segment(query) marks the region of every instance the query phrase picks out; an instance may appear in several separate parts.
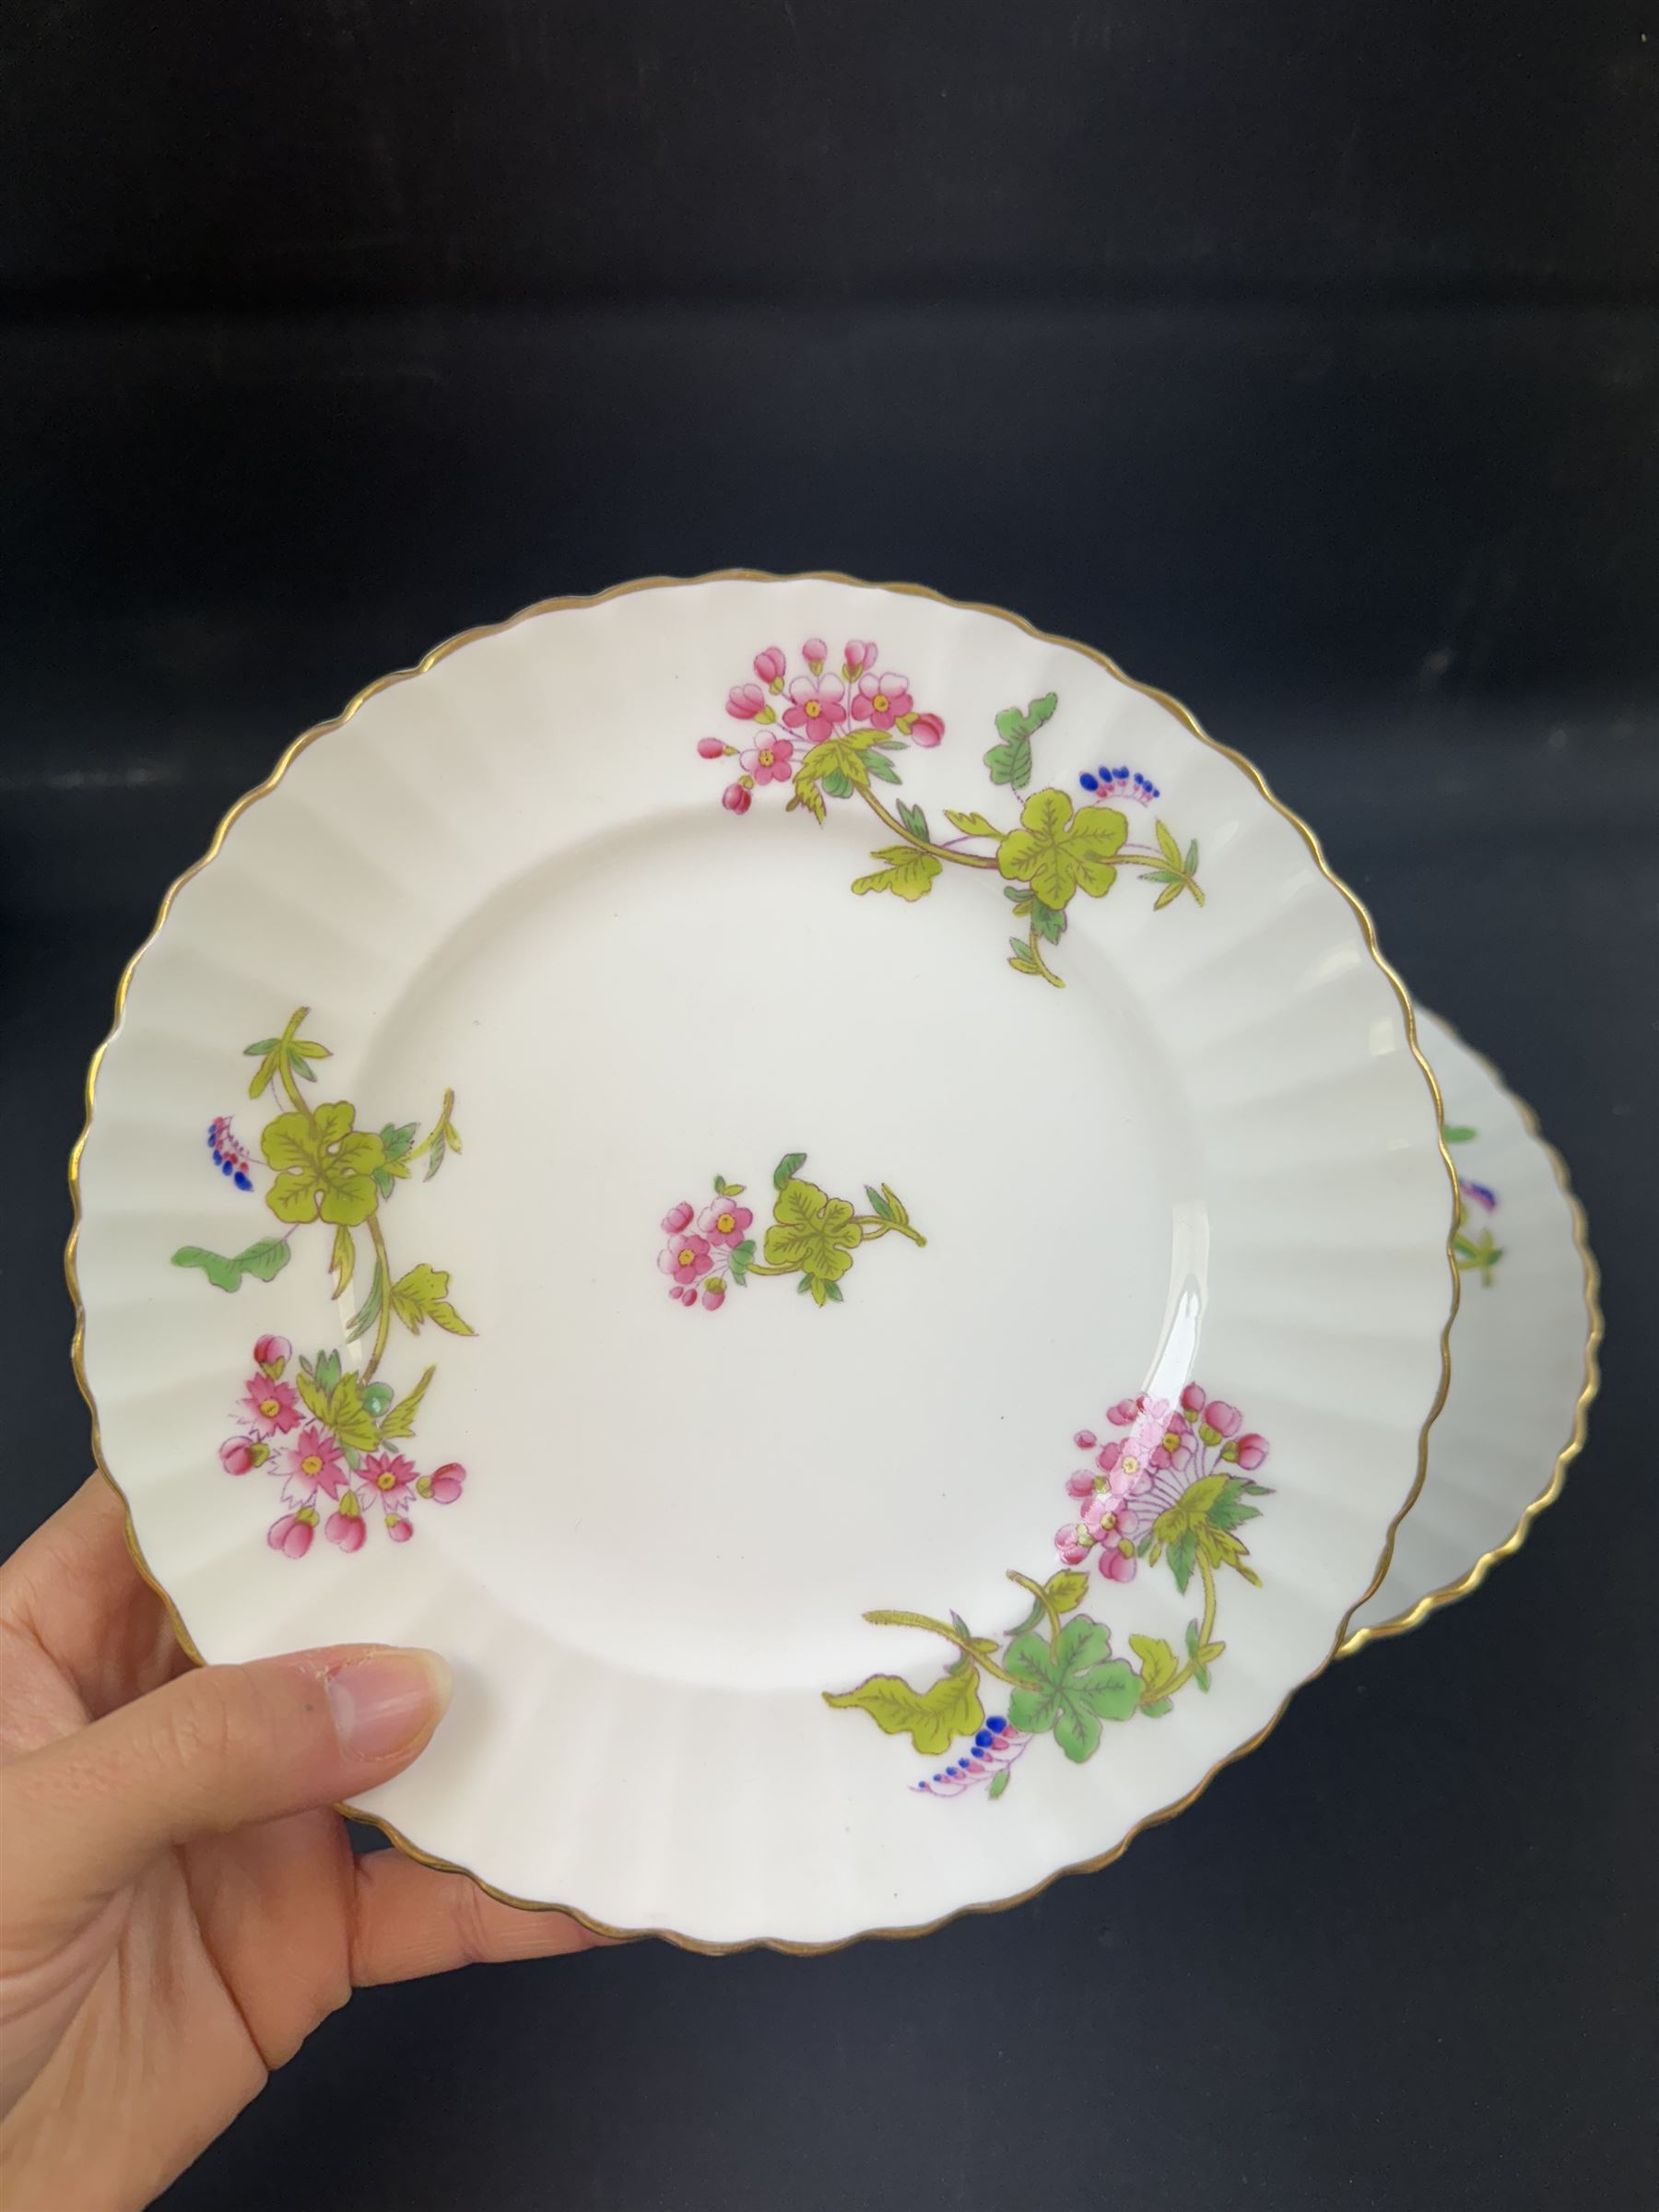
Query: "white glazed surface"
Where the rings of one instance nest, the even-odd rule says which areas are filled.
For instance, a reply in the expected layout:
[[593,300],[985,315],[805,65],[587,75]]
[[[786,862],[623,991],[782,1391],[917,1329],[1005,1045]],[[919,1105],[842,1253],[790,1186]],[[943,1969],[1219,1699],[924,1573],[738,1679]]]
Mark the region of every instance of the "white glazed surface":
[[[429,1643],[451,1657],[458,1688],[435,1746],[363,1808],[507,1894],[704,1943],[829,1944],[1015,1897],[1112,1849],[1259,1736],[1336,1645],[1418,1477],[1423,1430],[1442,1383],[1451,1193],[1431,1088],[1358,911],[1246,768],[1095,658],[990,613],[822,578],[654,587],[530,615],[367,697],[241,815],[136,965],[100,1071],[78,1175],[85,1381],[146,1561],[210,1661],[357,1639]],[[1247,1533],[1260,1590],[1229,1580],[1224,1662],[1161,1723],[1118,1727],[1086,1766],[1040,1742],[1001,1803],[938,1803],[907,1787],[935,1761],[821,1698],[889,1668],[925,1684],[952,1654],[911,1630],[866,1626],[866,1607],[955,1611],[994,1634],[1026,1608],[1006,1571],[1048,1575],[1077,1430],[1138,1389],[1175,1395],[1194,1373],[1272,1441],[1265,1510]],[[276,1485],[222,1474],[216,1454],[257,1332],[340,1347],[322,1227],[300,1232],[287,1272],[229,1295],[167,1262],[181,1243],[229,1251],[273,1227],[260,1192],[236,1193],[205,1164],[202,1129],[229,1110],[253,1146],[273,1104],[249,1105],[243,1049],[300,1007],[332,1053],[312,1099],[356,1100],[362,1126],[429,1113],[449,1085],[466,1150],[384,1210],[397,1264],[443,1266],[477,1338],[392,1339],[398,1387],[438,1359],[414,1452],[468,1467],[465,1498],[420,1518],[417,1541],[285,1559],[265,1545]],[[919,904],[848,891],[884,834],[855,800],[831,805],[823,829],[766,791],[745,819],[724,811],[700,736],[749,739],[722,711],[760,647],[873,636],[947,731],[938,749],[900,756],[906,800],[1018,815],[982,765],[996,710],[1056,690],[1033,780],[1079,798],[1078,771],[1111,758],[1147,772],[1178,836],[1200,840],[1205,895],[1162,911],[1127,869],[1108,899],[1074,900],[1058,990],[1006,966],[1009,911],[995,876],[951,868]],[[663,1211],[724,1173],[769,1205],[772,1162],[792,1149],[833,1191],[891,1183],[930,1241],[865,1249],[833,1307],[755,1281],[714,1314],[675,1305],[656,1267]],[[1089,1594],[1120,1653],[1135,1630],[1179,1642],[1192,1605],[1150,1571]]]
[[1533,1513],[1554,1497],[1583,1435],[1583,1415],[1595,1382],[1594,1347],[1599,1335],[1594,1268],[1563,1171],[1514,1099],[1450,1027],[1418,1006],[1418,1040],[1441,1084],[1447,1126],[1473,1128],[1475,1138],[1453,1149],[1460,1171],[1497,1194],[1497,1208],[1469,1207],[1472,1235],[1488,1227],[1502,1254],[1487,1284],[1477,1271],[1466,1273],[1453,1336],[1453,1376],[1446,1401],[1430,1434],[1428,1473],[1419,1498],[1401,1525],[1384,1583],[1358,1612],[1344,1652],[1357,1650],[1371,1637],[1416,1625],[1438,1602],[1473,1590],[1495,1559],[1519,1546]]

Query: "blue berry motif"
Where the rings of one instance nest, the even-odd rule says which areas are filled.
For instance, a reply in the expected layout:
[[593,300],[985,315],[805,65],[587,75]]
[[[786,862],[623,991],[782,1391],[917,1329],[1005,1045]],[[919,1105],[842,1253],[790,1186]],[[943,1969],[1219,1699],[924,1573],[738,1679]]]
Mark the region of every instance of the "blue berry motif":
[[1093,772],[1084,771],[1079,778],[1080,787],[1093,798],[1100,800],[1128,798],[1146,807],[1162,795],[1159,788],[1138,771],[1131,771],[1126,765],[1114,768],[1102,766]]
[[252,1177],[253,1159],[245,1146],[234,1135],[229,1116],[217,1116],[208,1126],[206,1137],[213,1162],[226,1178],[231,1181],[236,1188],[250,1194],[253,1188]]
[[1007,1769],[1023,1752],[1032,1739],[1011,1728],[1006,1715],[990,1715],[976,1733],[967,1752],[930,1778],[912,1785],[918,1793],[941,1796],[954,1796],[982,1783],[989,1783],[1000,1775],[1006,1788]]

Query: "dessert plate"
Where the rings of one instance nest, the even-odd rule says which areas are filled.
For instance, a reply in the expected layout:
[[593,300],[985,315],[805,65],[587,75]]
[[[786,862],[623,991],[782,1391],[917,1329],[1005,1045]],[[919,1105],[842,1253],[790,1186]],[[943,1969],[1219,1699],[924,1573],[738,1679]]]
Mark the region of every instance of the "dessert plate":
[[1093,653],[914,589],[730,575],[557,603],[452,643],[300,740],[171,896],[99,1064],[76,1173],[83,1379],[139,1551],[195,1653],[218,1660],[359,1638],[435,1645],[456,1668],[454,1706],[429,1753],[361,1807],[424,1857],[465,1867],[502,1895],[700,1944],[821,1947],[1017,1898],[1191,1799],[1330,1658],[1382,1569],[1444,1385],[1455,1185],[1406,1003],[1359,909],[1249,766]]
[[1507,1090],[1498,1072],[1441,1019],[1418,1006],[1418,1035],[1440,1082],[1453,1157],[1459,1169],[1463,1215],[1454,1247],[1465,1285],[1454,1331],[1453,1381],[1431,1436],[1427,1474],[1420,1496],[1399,1530],[1384,1582],[1357,1612],[1342,1653],[1418,1624],[1436,1608],[1477,1588],[1494,1563],[1519,1549],[1536,1514],[1556,1499],[1582,1443],[1598,1378],[1597,1352],[1602,1332],[1596,1265],[1587,1242],[1584,1218],[1559,1154],[1542,1139],[1532,1110]]

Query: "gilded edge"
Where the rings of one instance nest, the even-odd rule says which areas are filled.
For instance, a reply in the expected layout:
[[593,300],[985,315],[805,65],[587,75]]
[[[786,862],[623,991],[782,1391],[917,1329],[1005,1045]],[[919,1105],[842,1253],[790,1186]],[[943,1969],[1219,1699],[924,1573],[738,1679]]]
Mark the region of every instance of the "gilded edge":
[[1371,1643],[1417,1628],[1435,1611],[1480,1588],[1495,1563],[1518,1552],[1537,1516],[1560,1496],[1570,1466],[1584,1445],[1590,1407],[1600,1387],[1599,1348],[1606,1330],[1600,1299],[1600,1270],[1589,1244],[1586,1214],[1571,1185],[1565,1160],[1543,1135],[1535,1109],[1510,1088],[1491,1060],[1473,1047],[1443,1015],[1437,1018],[1516,1108],[1526,1133],[1542,1150],[1567,1206],[1573,1241],[1583,1268],[1586,1325],[1583,1383],[1576,1401],[1571,1431],[1544,1489],[1524,1507],[1512,1532],[1502,1542],[1481,1555],[1461,1578],[1430,1592],[1403,1613],[1353,1630],[1339,1646],[1337,1657],[1351,1657]]
[[73,1221],[65,1253],[65,1277],[76,1316],[71,1354],[76,1381],[89,1409],[95,1462],[124,1506],[126,1545],[139,1573],[161,1600],[179,1642],[194,1664],[207,1664],[173,1602],[147,1564],[136,1535],[131,1506],[103,1459],[97,1408],[83,1362],[86,1316],[75,1262],[82,1212],[78,1168],[94,1118],[97,1077],[107,1047],[120,1029],[134,972],[164,925],[179,891],[217,857],[234,824],[247,809],[275,790],[303,750],[347,723],[368,700],[394,686],[418,677],[459,649],[546,614],[592,606],[637,592],[726,582],[831,583],[924,599],[1002,620],[1043,643],[1078,653],[1170,712],[1196,740],[1230,760],[1303,839],[1318,868],[1352,910],[1371,956],[1396,995],[1409,1048],[1434,1100],[1439,1147],[1448,1183],[1447,1265],[1451,1303],[1441,1335],[1440,1382],[1420,1431],[1414,1480],[1388,1529],[1373,1577],[1346,1611],[1327,1655],[1284,1697],[1262,1729],[1215,1763],[1182,1797],[1147,1816],[1105,1853],[1059,1867],[1017,1895],[962,1905],[924,1924],[865,1929],[818,1944],[764,1936],[727,1943],[704,1940],[667,1928],[626,1929],[605,1924],[570,1905],[511,1896],[464,1866],[425,1853],[388,1821],[346,1804],[338,1811],[380,1830],[406,1856],[437,1871],[464,1874],[491,1899],[516,1909],[561,1912],[597,1934],[618,1939],[654,1936],[703,1955],[722,1955],[763,1947],[800,1957],[836,1951],[865,1939],[896,1940],[924,1936],[967,1914],[1003,1911],[1028,1901],[1066,1875],[1098,1871],[1120,1858],[1140,1833],[1182,1813],[1200,1796],[1220,1771],[1258,1747],[1277,1725],[1296,1691],[1323,1674],[1343,1647],[1355,1612],[1374,1594],[1387,1572],[1399,1524],[1420,1493],[1427,1471],[1430,1432],[1445,1402],[1451,1377],[1451,1335],[1462,1288],[1452,1245],[1456,1228],[1457,1175],[1443,1135],[1443,1104],[1436,1077],[1418,1043],[1412,1003],[1401,979],[1381,952],[1371,914],[1353,891],[1332,871],[1313,830],[1275,794],[1251,760],[1205,732],[1191,712],[1170,694],[1128,677],[1109,656],[1087,644],[1041,630],[1023,618],[989,603],[961,602],[924,585],[903,582],[874,584],[839,571],[773,572],[735,567],[685,578],[660,576],[634,580],[593,594],[555,596],[534,604],[503,621],[462,631],[431,650],[417,665],[379,677],[354,696],[340,714],[304,732],[290,744],[265,782],[238,800],[221,819],[206,853],[176,879],[163,897],[155,926],[126,966],[116,990],[114,1025],[89,1062],[86,1085],[87,1120],[69,1159]]

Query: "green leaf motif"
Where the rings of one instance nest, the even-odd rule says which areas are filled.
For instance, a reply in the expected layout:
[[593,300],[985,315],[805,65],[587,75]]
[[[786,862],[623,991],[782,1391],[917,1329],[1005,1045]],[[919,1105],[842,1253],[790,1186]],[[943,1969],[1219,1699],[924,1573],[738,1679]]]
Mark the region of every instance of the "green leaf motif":
[[1004,709],[995,715],[995,724],[1001,743],[986,753],[984,759],[994,782],[1019,789],[1030,782],[1032,771],[1031,736],[1054,715],[1058,695],[1053,692],[1032,700],[1024,712],[1015,707]]
[[1477,1241],[1461,1233],[1454,1240],[1454,1250],[1460,1272],[1478,1272],[1484,1285],[1489,1288],[1492,1282],[1492,1271],[1504,1255],[1504,1248],[1497,1245],[1489,1228],[1485,1228]]
[[832,776],[846,786],[845,795],[850,796],[854,790],[867,790],[869,782],[868,751],[874,733],[856,733],[815,744],[806,754],[794,778],[794,802],[806,806],[821,822],[824,811],[820,785],[827,785]]
[[257,1241],[234,1256],[232,1263],[241,1274],[269,1282],[287,1265],[290,1255],[290,1247],[285,1239],[273,1237]]
[[182,1267],[199,1267],[215,1287],[233,1293],[245,1275],[268,1283],[287,1265],[291,1253],[286,1240],[279,1238],[260,1239],[235,1255],[226,1257],[196,1246],[182,1247],[171,1255],[171,1265]]
[[774,1204],[775,1222],[765,1231],[764,1254],[768,1265],[801,1271],[818,1304],[826,1302],[828,1288],[845,1273],[864,1235],[850,1201],[830,1197],[816,1185],[794,1177],[783,1184]]
[[326,1420],[342,1445],[360,1451],[373,1450],[380,1441],[380,1431],[363,1401],[361,1386],[355,1371],[342,1375],[330,1393]]
[[377,1259],[368,1296],[363,1304],[347,1323],[346,1330],[347,1341],[353,1342],[361,1337],[379,1319],[383,1299],[384,1278],[382,1268]]
[[1089,1579],[1087,1573],[1076,1569],[1063,1569],[1051,1575],[1045,1586],[1050,1602],[1057,1611],[1063,1614],[1074,1611],[1083,1603],[1088,1593]]
[[390,1408],[381,1419],[381,1436],[387,1441],[406,1439],[413,1435],[415,1418],[435,1373],[435,1367],[428,1366],[416,1385]]
[[873,1212],[881,1218],[889,1220],[893,1218],[888,1200],[875,1186],[866,1183],[865,1190],[866,1197]]
[[1098,1749],[1103,1721],[1124,1721],[1135,1712],[1141,1692],[1141,1680],[1127,1662],[1112,1658],[1110,1630],[1086,1616],[1077,1616],[1067,1623],[1052,1647],[1041,1635],[1030,1633],[1014,1638],[1004,1655],[1006,1670],[1025,1686],[1012,1690],[1007,1707],[1010,1724],[1029,1734],[1052,1730],[1065,1756],[1080,1764]]
[[1033,899],[1031,910],[1033,926],[1046,941],[1056,945],[1068,924],[1065,910],[1049,907]]
[[1196,1563],[1198,1546],[1196,1532],[1190,1528],[1182,1531],[1168,1547],[1168,1561],[1179,1592],[1185,1593]]
[[1241,1503],[1245,1489],[1243,1478],[1214,1474],[1190,1486],[1173,1505],[1161,1513],[1153,1524],[1154,1558],[1159,1546],[1166,1547],[1178,1589],[1184,1593],[1195,1564],[1200,1559],[1210,1568],[1230,1567],[1247,1581],[1259,1584],[1259,1578],[1244,1563],[1249,1552],[1234,1531],[1244,1520],[1257,1516],[1257,1509]]
[[848,776],[839,770],[832,770],[822,779],[822,790],[830,795],[839,799],[850,798],[853,794],[853,784]]
[[402,1159],[409,1151],[417,1131],[417,1124],[411,1123],[401,1126],[386,1124],[380,1133],[388,1163],[393,1163]]
[[826,1704],[836,1710],[854,1709],[866,1712],[885,1734],[909,1735],[917,1752],[932,1757],[944,1753],[958,1735],[972,1735],[984,1723],[977,1667],[965,1657],[921,1694],[906,1679],[893,1676],[874,1676],[846,1693],[823,1693]]
[[276,1175],[265,1203],[279,1219],[297,1227],[320,1218],[333,1226],[355,1227],[366,1220],[379,1201],[372,1171],[385,1166],[384,1147],[379,1135],[354,1130],[355,1109],[348,1100],[321,1104],[311,1116],[294,1111],[276,1117],[261,1132],[262,1151]]
[[803,1150],[787,1154],[781,1159],[774,1171],[772,1179],[775,1190],[781,1193],[788,1182],[798,1173],[807,1156]]
[[314,1041],[296,1037],[296,1032],[308,1009],[297,1008],[280,1036],[263,1040],[244,1048],[244,1055],[258,1057],[261,1063],[249,1087],[249,1097],[256,1099],[279,1079],[315,1081],[315,1073],[310,1062],[331,1056],[328,1048]]
[[1032,751],[1029,736],[1018,735],[986,751],[983,759],[993,782],[1019,790],[1030,782],[1033,771]]
[[1075,1569],[1060,1569],[1050,1576],[1044,1587],[1048,1606],[1040,1599],[1035,1599],[1028,1615],[1009,1634],[1017,1638],[1035,1627],[1045,1618],[1049,1606],[1062,1615],[1073,1611],[1083,1603],[1089,1591],[1089,1579],[1087,1573]]
[[888,891],[912,903],[931,893],[934,879],[941,873],[943,864],[934,853],[920,852],[907,844],[877,851],[872,856],[889,864],[887,867],[854,879],[851,887],[854,894],[861,896],[872,891]]
[[1221,1656],[1226,1648],[1223,1642],[1200,1643],[1199,1622],[1190,1620],[1186,1629],[1186,1646],[1193,1667],[1193,1679],[1200,1691],[1207,1693],[1210,1688],[1209,1667]]
[[727,1261],[734,1282],[740,1287],[746,1287],[748,1268],[754,1258],[756,1248],[754,1239],[747,1239],[728,1251]]
[[[1242,1502],[1247,1488],[1244,1478],[1234,1477],[1227,1479],[1222,1489],[1209,1509],[1207,1517],[1211,1526],[1220,1530],[1232,1530],[1250,1519],[1260,1517],[1259,1509]],[[1254,1488],[1259,1492],[1260,1486],[1248,1486]]]
[[1004,838],[997,854],[999,871],[1007,880],[1029,885],[1036,900],[1049,909],[1064,909],[1079,888],[1094,899],[1106,895],[1115,879],[1114,857],[1126,834],[1127,821],[1120,810],[1087,806],[1074,812],[1069,797],[1052,787],[1030,795],[1022,809],[1021,827]]
[[994,1656],[996,1649],[996,1640],[989,1637],[974,1637],[961,1616],[953,1610],[950,1619],[952,1629],[964,1644],[971,1645],[974,1651],[982,1656]]
[[963,836],[999,839],[1003,833],[984,815],[973,810],[962,811],[946,808],[947,818]]
[[426,1320],[452,1334],[470,1335],[476,1333],[460,1316],[449,1300],[449,1273],[420,1263],[390,1287],[394,1314],[413,1333],[418,1333]]
[[171,1256],[171,1265],[183,1268],[199,1267],[214,1286],[225,1291],[234,1292],[241,1288],[241,1269],[233,1260],[198,1246],[189,1245],[179,1248]]
[[882,752],[873,749],[865,756],[865,763],[870,774],[890,784],[900,784],[902,780],[898,771]]
[[330,1388],[320,1381],[314,1372],[308,1373],[302,1370],[297,1379],[297,1386],[300,1398],[313,1417],[326,1425],[329,1420],[331,1395]]
[[907,1208],[891,1187],[884,1183],[881,1187],[882,1195],[886,1202],[885,1211],[887,1218],[898,1226],[908,1227],[911,1223],[911,1217]]
[[384,1155],[383,1164],[371,1170],[372,1178],[382,1198],[391,1197],[396,1181],[408,1179],[411,1168],[406,1158],[414,1140],[418,1125],[412,1123],[405,1125],[384,1124],[379,1133]]
[[1153,1712],[1156,1706],[1158,1716],[1170,1710],[1169,1689],[1181,1671],[1175,1653],[1166,1641],[1147,1636],[1132,1634],[1129,1640],[1131,1648],[1140,1662],[1140,1698],[1143,1711]]
[[1005,1766],[995,1773],[988,1788],[988,1799],[994,1801],[1001,1797],[1007,1788],[1011,1776],[1011,1770]]
[[930,834],[925,813],[920,806],[907,802],[900,802],[897,812],[907,831],[923,843],[930,841]]
[[1449,1145],[1456,1145],[1475,1141],[1478,1133],[1474,1127],[1467,1125],[1446,1125],[1443,1131],[1444,1140]]

